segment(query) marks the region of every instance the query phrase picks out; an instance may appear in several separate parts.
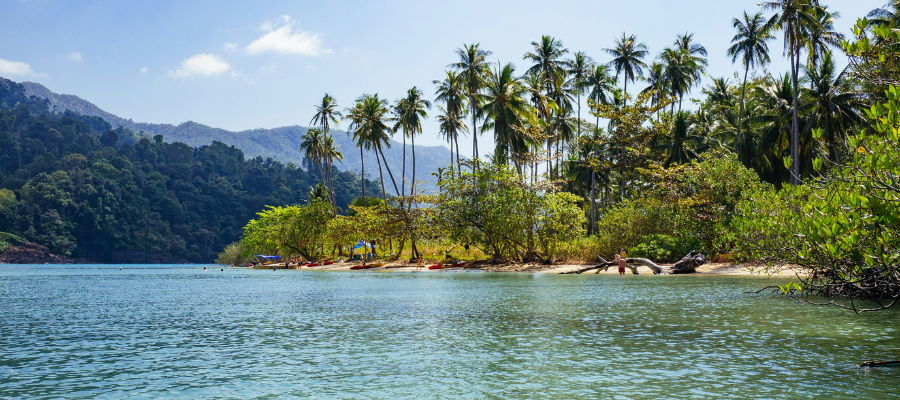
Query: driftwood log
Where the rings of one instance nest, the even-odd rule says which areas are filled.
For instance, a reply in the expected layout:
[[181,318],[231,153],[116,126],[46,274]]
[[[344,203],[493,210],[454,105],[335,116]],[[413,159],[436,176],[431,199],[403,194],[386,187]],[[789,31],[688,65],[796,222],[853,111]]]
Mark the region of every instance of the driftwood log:
[[698,266],[708,263],[704,255],[695,251],[691,251],[679,261],[674,264],[671,269],[671,273],[674,274],[695,273]]
[[[659,266],[649,259],[643,258],[626,258],[626,268],[629,268],[633,274],[638,275],[637,267],[631,264],[637,264],[645,266],[651,269],[654,274],[659,274],[664,272],[663,268]],[[580,274],[592,270],[597,270],[597,273],[604,271],[611,267],[618,267],[617,263],[613,261],[608,261],[598,256],[600,264],[587,267],[574,271],[564,272],[560,274]]]
[[885,361],[881,362],[875,361],[867,361],[857,366],[862,367],[887,366],[900,366],[900,360],[896,361]]

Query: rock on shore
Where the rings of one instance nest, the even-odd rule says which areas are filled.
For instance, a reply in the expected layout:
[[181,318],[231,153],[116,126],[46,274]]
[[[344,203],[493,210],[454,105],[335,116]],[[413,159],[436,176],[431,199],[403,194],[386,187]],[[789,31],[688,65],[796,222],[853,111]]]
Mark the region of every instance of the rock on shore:
[[0,264],[42,264],[46,263],[53,264],[64,264],[75,263],[75,260],[55,255],[51,253],[47,247],[34,243],[29,242],[18,246],[11,246],[4,252],[0,256]]

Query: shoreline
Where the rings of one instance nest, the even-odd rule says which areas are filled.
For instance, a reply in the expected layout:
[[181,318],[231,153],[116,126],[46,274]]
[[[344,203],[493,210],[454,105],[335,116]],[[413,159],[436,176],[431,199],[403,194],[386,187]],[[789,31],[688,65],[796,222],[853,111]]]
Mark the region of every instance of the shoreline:
[[[417,271],[416,265],[398,261],[388,263],[383,266],[360,270],[354,272],[376,271],[383,272],[417,272],[438,273],[448,271],[472,271],[516,273],[564,274],[573,272],[594,264],[563,263],[550,265],[535,263],[512,263],[493,265],[482,263],[460,267],[429,270],[426,265]],[[775,276],[784,277],[803,276],[807,275],[800,269],[787,266],[776,268],[753,268],[753,264],[747,263],[707,263],[697,268],[695,273],[676,275],[720,275],[768,277]],[[275,268],[282,269],[321,271],[351,271],[350,267],[359,264],[350,262],[338,262],[330,265],[310,267],[303,266],[286,268],[282,266]],[[592,270],[582,273],[589,274],[618,275],[617,267],[609,267],[606,271]],[[652,269],[644,266],[637,266],[638,275],[653,275]],[[269,269],[272,267],[265,267],[261,268],[257,266],[253,269]],[[660,266],[671,266],[671,264],[660,264]],[[625,275],[632,275],[630,269]]]

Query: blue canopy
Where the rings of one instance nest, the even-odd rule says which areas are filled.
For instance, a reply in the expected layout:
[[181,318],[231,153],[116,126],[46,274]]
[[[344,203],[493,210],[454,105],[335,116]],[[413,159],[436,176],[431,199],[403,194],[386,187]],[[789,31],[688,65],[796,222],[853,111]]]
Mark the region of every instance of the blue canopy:
[[268,259],[277,259],[282,257],[280,256],[262,255],[254,255],[254,257],[256,257]]
[[361,248],[365,246],[370,248],[374,248],[378,246],[373,245],[362,240],[359,240],[359,241],[356,246],[353,247],[353,249],[357,249]]

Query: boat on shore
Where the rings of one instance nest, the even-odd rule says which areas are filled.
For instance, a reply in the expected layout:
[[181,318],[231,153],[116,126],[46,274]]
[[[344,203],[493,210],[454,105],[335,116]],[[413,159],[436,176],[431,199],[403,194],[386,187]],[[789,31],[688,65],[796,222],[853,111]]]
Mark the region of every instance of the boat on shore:
[[437,269],[454,268],[463,267],[466,263],[462,261],[457,262],[449,264],[438,264],[427,267],[431,270]]
[[379,263],[366,264],[351,266],[350,269],[353,270],[367,269],[372,268],[381,267],[387,264],[384,262],[377,262]]

